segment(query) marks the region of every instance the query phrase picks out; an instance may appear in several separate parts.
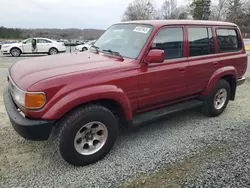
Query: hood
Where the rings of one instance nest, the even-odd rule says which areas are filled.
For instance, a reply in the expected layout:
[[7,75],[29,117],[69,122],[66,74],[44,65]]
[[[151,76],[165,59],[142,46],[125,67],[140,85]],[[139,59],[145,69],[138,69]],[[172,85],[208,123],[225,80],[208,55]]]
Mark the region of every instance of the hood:
[[62,75],[79,72],[96,71],[112,67],[119,67],[123,61],[116,60],[109,57],[98,54],[95,54],[91,52],[85,52],[83,53],[68,53],[57,55],[42,57],[32,58],[24,60],[14,63],[10,69],[10,75],[15,83],[22,89],[27,89],[35,83],[45,79]]
[[9,46],[21,47],[22,45],[22,43],[9,43],[7,44],[3,44],[2,47]]

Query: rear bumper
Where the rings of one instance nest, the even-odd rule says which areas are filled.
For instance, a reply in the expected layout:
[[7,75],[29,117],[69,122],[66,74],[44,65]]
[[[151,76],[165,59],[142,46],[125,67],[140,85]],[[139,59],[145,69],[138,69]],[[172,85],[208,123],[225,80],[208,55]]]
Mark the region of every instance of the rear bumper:
[[243,77],[237,80],[237,86],[239,86],[243,84],[244,84],[245,80],[246,82],[246,77]]
[[14,102],[13,101],[11,96],[8,90],[8,88],[5,88],[4,93],[4,101],[5,107],[9,117],[11,123],[16,132],[21,136],[26,139],[29,140],[39,141],[46,140],[49,138],[51,132],[54,125],[54,121],[38,120],[34,120],[28,119],[24,117],[19,113],[17,108]]

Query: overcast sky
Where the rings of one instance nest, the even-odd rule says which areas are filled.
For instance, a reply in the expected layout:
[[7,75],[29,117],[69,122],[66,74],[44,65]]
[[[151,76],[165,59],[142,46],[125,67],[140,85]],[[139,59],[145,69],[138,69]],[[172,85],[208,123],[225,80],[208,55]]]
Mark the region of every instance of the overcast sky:
[[[0,0],[0,26],[8,27],[27,28],[79,28],[83,29],[86,28],[92,28],[105,29],[114,23],[120,21],[123,13],[129,2],[133,0]],[[165,0],[155,0],[158,7]],[[184,4],[185,0],[178,0],[178,4]]]

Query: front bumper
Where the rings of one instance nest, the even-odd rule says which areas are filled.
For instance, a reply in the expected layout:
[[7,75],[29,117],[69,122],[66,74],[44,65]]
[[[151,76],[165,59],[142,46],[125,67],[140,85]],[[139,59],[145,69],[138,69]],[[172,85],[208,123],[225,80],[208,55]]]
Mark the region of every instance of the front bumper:
[[6,87],[4,91],[4,101],[5,107],[12,125],[15,130],[19,135],[28,140],[40,141],[44,140],[48,140],[49,137],[55,122],[54,121],[38,120],[32,120],[24,117],[19,113],[17,108],[12,98],[8,89],[8,87]]
[[3,54],[9,54],[10,52],[8,50],[2,49],[1,52]]
[[245,80],[246,82],[246,77],[243,77],[237,80],[237,86],[239,86],[243,84],[244,84]]

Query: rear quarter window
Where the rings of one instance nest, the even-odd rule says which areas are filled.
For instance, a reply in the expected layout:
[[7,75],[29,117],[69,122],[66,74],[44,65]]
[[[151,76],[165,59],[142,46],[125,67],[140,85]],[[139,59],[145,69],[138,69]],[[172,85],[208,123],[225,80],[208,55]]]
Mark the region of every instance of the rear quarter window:
[[219,52],[223,52],[238,51],[242,49],[242,43],[240,37],[239,37],[236,29],[230,28],[218,28],[217,30],[216,28],[216,33],[218,42]]

